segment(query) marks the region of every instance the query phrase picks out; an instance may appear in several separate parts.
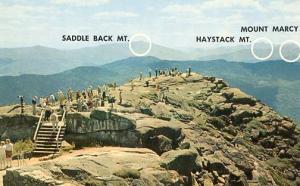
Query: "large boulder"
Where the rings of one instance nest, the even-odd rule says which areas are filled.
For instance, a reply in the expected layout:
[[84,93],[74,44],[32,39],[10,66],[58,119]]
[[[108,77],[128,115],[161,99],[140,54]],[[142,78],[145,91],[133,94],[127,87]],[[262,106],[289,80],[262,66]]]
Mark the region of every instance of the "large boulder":
[[159,154],[161,154],[165,152],[169,151],[173,149],[172,140],[167,137],[163,135],[157,135],[159,136],[155,136],[149,139],[149,143],[151,143],[151,149],[158,153]]
[[224,89],[221,91],[223,96],[229,101],[236,104],[247,104],[252,106],[256,104],[257,100],[253,97],[246,94],[239,89],[235,88],[226,88],[228,89]]
[[198,154],[194,150],[188,149],[181,149],[179,150],[175,150],[169,151],[161,155],[162,161],[162,162],[161,166],[169,170],[175,170],[179,172],[180,174],[189,175],[192,170],[196,167],[196,161],[195,163]]
[[182,124],[175,121],[173,122],[167,121],[151,118],[145,118],[141,119],[138,119],[136,123],[137,123],[137,126],[136,130],[139,134],[141,138],[142,144],[143,146],[151,149],[160,154],[166,151],[170,150],[170,146],[173,149],[178,147],[180,142],[183,138],[182,129],[183,128],[187,127]]
[[28,166],[20,168],[12,168],[7,170],[3,180],[4,186],[13,186],[26,185],[35,186],[64,185],[114,185],[179,185],[181,179],[179,174],[173,170],[166,170],[160,166],[162,159],[151,150],[135,148],[131,149],[127,148],[108,147],[110,148],[99,148],[85,154],[71,156],[67,159],[59,159],[32,166]]
[[4,140],[8,138],[12,140],[12,141],[16,141],[26,139],[30,139],[33,137],[39,118],[38,116],[34,116],[26,114],[4,114],[0,115],[0,130],[1,140]]

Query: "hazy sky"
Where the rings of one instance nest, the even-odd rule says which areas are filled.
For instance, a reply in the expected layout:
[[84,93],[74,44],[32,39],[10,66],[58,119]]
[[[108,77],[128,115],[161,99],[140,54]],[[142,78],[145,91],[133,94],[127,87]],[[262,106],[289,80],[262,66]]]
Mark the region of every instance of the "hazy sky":
[[[172,0],[69,0],[0,0],[0,47],[16,47],[38,45],[42,45],[59,48],[68,48],[79,47],[99,44],[94,42],[84,43],[64,43],[60,41],[63,34],[124,34],[133,35],[134,33],[141,32],[150,36],[153,42],[171,47],[202,47],[206,45],[195,43],[195,36],[200,35],[249,35],[251,34],[240,34],[240,27],[254,25],[295,25],[300,24],[300,0],[197,0]],[[293,39],[300,42],[300,32],[296,33],[264,33],[251,35],[254,38],[263,36],[268,37],[277,43],[287,39]]]

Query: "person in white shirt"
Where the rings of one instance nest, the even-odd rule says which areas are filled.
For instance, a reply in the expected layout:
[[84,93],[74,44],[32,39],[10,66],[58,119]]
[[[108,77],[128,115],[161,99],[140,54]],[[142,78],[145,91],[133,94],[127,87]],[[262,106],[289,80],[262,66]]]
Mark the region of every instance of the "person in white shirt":
[[12,167],[12,157],[13,149],[13,145],[10,140],[11,139],[6,139],[5,146],[6,157],[7,167]]
[[52,124],[52,129],[53,129],[52,131],[54,134],[55,130],[57,130],[58,126],[58,121],[59,123],[58,116],[57,114],[53,112],[50,117],[50,121]]
[[1,170],[5,169],[6,163],[5,164],[6,160],[6,156],[5,143],[4,141],[1,141],[0,148],[0,168]]

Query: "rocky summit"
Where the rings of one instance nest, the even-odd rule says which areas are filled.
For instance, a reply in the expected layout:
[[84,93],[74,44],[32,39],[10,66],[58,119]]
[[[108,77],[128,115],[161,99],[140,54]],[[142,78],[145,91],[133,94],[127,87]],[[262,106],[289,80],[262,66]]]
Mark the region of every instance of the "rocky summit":
[[[184,73],[176,76],[160,76],[156,78],[147,78],[135,79],[130,82],[119,87],[110,89],[110,94],[116,97],[118,102],[120,91],[122,92],[122,103],[114,105],[112,109],[105,107],[96,109],[90,112],[71,112],[67,114],[65,140],[79,147],[92,146],[116,146],[100,148],[94,152],[86,153],[70,157],[62,161],[60,159],[42,162],[38,164],[21,168],[12,168],[7,170],[3,180],[4,185],[93,185],[202,185],[206,186],[219,185],[245,186],[250,185],[300,185],[300,130],[292,120],[287,117],[281,116],[265,104],[236,88],[232,88],[220,78],[208,77],[193,73],[189,76]],[[22,116],[18,114],[2,114],[0,121],[0,133],[15,139],[31,137],[36,119],[28,113]],[[16,123],[22,125],[23,134],[16,128]],[[16,135],[9,131],[10,125],[15,129]],[[28,129],[25,133],[24,126]]]

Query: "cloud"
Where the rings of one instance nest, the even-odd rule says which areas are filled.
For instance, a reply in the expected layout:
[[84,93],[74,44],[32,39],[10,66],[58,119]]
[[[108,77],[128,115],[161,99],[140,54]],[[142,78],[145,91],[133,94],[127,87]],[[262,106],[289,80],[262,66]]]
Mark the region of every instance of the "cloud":
[[227,1],[221,0],[210,0],[212,1],[207,1],[202,5],[206,7],[206,8],[211,10],[214,9],[219,8],[217,9],[224,8],[238,8],[251,9],[255,8],[256,10],[263,11],[264,9],[263,7],[258,0],[225,0]]
[[173,14],[187,14],[185,13],[192,14],[197,14],[199,13],[201,9],[198,8],[202,8],[197,5],[196,6],[188,4],[173,4],[175,5],[170,5],[166,7],[161,11],[163,12]]
[[82,7],[97,6],[109,3],[111,1],[109,0],[53,0],[53,3],[59,5],[66,5],[71,6]]
[[44,6],[35,6],[37,7],[26,5],[6,5],[0,4],[0,9],[1,15],[0,13],[0,18],[17,20],[18,19],[25,19],[30,17],[34,18],[38,18],[46,12],[50,14],[58,13],[59,12],[55,9],[50,7]]
[[275,1],[271,1],[269,7],[274,11],[276,11],[289,14],[299,14],[300,1],[295,2],[291,2]]
[[187,14],[192,15],[190,14],[198,15],[202,13],[204,11],[216,11],[220,10],[222,11],[225,9],[237,9],[241,8],[246,9],[253,9],[253,8],[260,11],[264,11],[264,9],[262,5],[256,0],[225,0],[227,1],[221,0],[207,0],[205,1],[200,3],[192,4],[177,4],[169,5],[162,10],[162,12],[166,13],[175,14]]
[[121,11],[111,11],[109,12],[99,12],[93,15],[95,16],[92,16],[96,19],[100,19],[117,18],[134,18],[139,16],[139,15],[133,12]]

